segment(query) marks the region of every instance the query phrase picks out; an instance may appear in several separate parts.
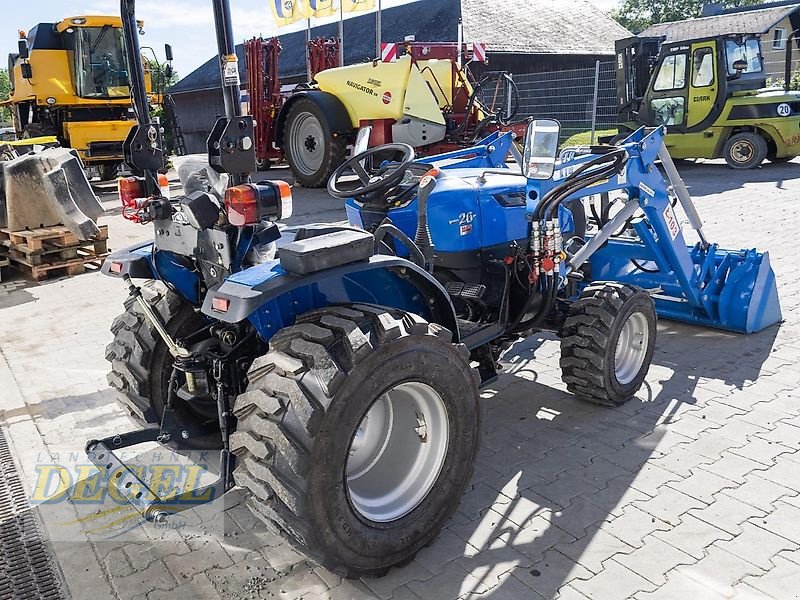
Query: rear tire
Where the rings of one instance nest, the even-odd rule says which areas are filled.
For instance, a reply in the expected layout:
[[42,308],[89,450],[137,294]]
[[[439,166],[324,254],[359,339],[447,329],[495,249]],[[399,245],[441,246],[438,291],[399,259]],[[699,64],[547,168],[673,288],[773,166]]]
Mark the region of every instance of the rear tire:
[[723,155],[729,167],[740,170],[751,169],[755,168],[761,165],[767,156],[768,150],[768,145],[765,139],[756,133],[750,132],[741,132],[731,136],[724,145]]
[[616,283],[597,283],[585,288],[579,299],[572,304],[560,334],[562,338],[560,363],[563,378],[568,390],[583,400],[598,404],[618,406],[630,399],[641,388],[652,360],[656,335],[656,315],[653,300],[647,293],[635,287]]
[[422,548],[431,542],[456,508],[472,474],[479,438],[478,381],[465,346],[452,344],[450,331],[412,315],[365,306],[320,309],[298,318],[298,324],[282,329],[270,342],[270,351],[250,366],[248,390],[236,399],[234,410],[239,425],[231,440],[231,448],[238,457],[234,480],[250,492],[249,506],[267,525],[330,570],[347,577],[383,575],[390,567],[409,561]]
[[[112,369],[108,376],[109,385],[119,391],[118,400],[140,426],[160,425],[167,394],[168,383],[172,370],[173,359],[165,344],[147,320],[134,299],[129,297],[125,302],[125,312],[115,319],[111,327],[115,339],[106,348],[105,358],[111,363]],[[195,313],[192,306],[170,291],[163,292],[150,285],[145,285],[141,288],[145,299],[153,308],[170,334],[178,339],[202,328],[202,318]],[[221,438],[218,425],[218,419],[200,415],[181,401],[175,407],[175,423],[179,426],[198,426],[208,422],[208,434],[187,439],[174,440],[169,443],[175,447],[195,449],[208,449],[221,447]]]
[[316,103],[306,98],[300,98],[292,104],[287,116],[283,147],[287,160],[297,181],[304,187],[311,188],[325,187],[331,174],[345,161],[348,140],[343,136],[334,133],[326,116]]

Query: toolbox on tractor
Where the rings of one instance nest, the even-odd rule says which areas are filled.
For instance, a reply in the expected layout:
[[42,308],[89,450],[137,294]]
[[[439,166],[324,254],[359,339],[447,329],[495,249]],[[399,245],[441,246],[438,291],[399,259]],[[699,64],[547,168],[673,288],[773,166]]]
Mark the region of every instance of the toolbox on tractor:
[[[311,557],[344,576],[379,576],[429,544],[456,508],[471,475],[479,442],[479,387],[497,377],[499,358],[514,342],[541,330],[560,336],[562,375],[569,391],[587,401],[615,407],[633,398],[645,381],[656,343],[656,315],[749,334],[778,322],[781,316],[769,255],[752,250],[723,251],[705,238],[700,219],[664,147],[664,128],[639,129],[620,145],[571,148],[558,155],[559,123],[533,120],[526,130],[524,152],[511,163],[513,133],[493,134],[475,147],[418,161],[410,145],[394,144],[360,152],[339,167],[328,182],[329,193],[345,201],[350,226],[305,227],[295,242],[276,254],[277,220],[289,213],[291,200],[282,182],[252,182],[242,168],[254,167],[250,123],[239,114],[238,84],[225,82],[226,111],[209,142],[210,166],[231,176],[227,190],[194,190],[187,198],[163,198],[152,166],[147,166],[135,218],[154,227],[155,241],[111,255],[102,270],[128,284],[131,297],[112,328],[110,383],[143,429],[89,442],[87,452],[94,463],[148,520],[162,520],[186,506],[179,498],[161,498],[116,455],[120,449],[153,439],[181,448],[219,448],[221,478],[207,490],[213,498],[237,485],[245,491],[254,514]],[[221,69],[233,46],[228,1],[214,0]],[[134,0],[122,0],[126,40],[135,40]],[[673,207],[680,205],[699,241],[688,244]],[[214,135],[231,137],[230,153],[219,153]],[[152,127],[145,112],[139,112],[142,132]],[[134,92],[141,89],[141,69],[133,72]],[[151,165],[157,155],[130,155]]]

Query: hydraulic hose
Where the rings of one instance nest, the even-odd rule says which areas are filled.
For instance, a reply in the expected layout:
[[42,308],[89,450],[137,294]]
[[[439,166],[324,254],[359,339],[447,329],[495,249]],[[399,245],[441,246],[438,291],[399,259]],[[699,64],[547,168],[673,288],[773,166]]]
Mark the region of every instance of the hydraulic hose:
[[[627,153],[623,148],[610,150],[602,156],[578,167],[563,183],[546,194],[534,212],[533,226],[537,226],[542,219],[549,220],[553,212],[561,203],[580,190],[619,173],[626,163],[628,158]],[[542,302],[534,315],[525,321],[521,320],[530,308],[537,291],[532,290],[525,304],[509,327],[509,331],[529,329],[540,325],[551,312],[556,300],[558,291],[558,283],[557,274],[545,275],[542,291]],[[587,172],[595,167],[601,167]]]
[[[584,164],[579,167],[559,186],[548,192],[539,204],[534,214],[534,221],[551,219],[552,211],[565,200],[578,191],[614,175],[619,173],[627,162],[627,152],[620,148]],[[599,168],[586,173],[591,168],[600,166],[609,163],[606,167]]]

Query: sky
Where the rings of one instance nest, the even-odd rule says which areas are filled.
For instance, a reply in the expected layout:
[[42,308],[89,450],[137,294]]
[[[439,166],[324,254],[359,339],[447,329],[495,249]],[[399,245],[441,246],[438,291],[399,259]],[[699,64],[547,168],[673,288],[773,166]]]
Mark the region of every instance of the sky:
[[[159,60],[163,60],[163,48],[165,43],[173,44],[174,66],[180,76],[185,76],[212,57],[216,52],[211,0],[136,0],[137,17],[145,22],[145,35],[139,39],[142,46],[150,46],[156,50]],[[16,50],[19,29],[27,29],[40,22],[57,22],[63,18],[85,14],[119,14],[119,0],[33,0],[29,2],[13,1],[10,9],[6,8],[0,23],[0,58]],[[273,22],[267,0],[230,0],[236,43],[260,34],[266,37],[276,35],[278,31]],[[588,0],[603,10],[610,10],[618,4],[618,0]],[[410,0],[382,0],[384,8],[406,3]],[[305,27],[301,22],[293,26],[281,29],[282,34]],[[325,23],[325,19],[313,22]],[[5,57],[0,64],[5,65]]]

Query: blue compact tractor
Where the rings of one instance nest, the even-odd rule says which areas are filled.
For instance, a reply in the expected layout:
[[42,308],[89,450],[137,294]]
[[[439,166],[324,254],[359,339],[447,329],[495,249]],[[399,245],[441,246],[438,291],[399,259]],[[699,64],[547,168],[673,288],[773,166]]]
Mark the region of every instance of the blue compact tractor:
[[[350,226],[304,226],[280,246],[278,221],[291,214],[291,191],[284,182],[251,182],[247,173],[255,171],[252,118],[240,115],[238,82],[223,58],[234,54],[227,1],[214,1],[227,112],[214,126],[208,142],[209,186],[198,176],[183,198],[162,197],[155,172],[161,165],[159,133],[147,114],[141,63],[131,68],[138,123],[125,145],[127,161],[145,176],[121,183],[128,216],[154,227],[155,240],[111,255],[102,271],[126,283],[131,296],[112,326],[114,339],[106,352],[112,366],[109,382],[144,429],[89,442],[86,452],[123,496],[149,520],[159,522],[200,498],[217,497],[237,485],[246,490],[254,514],[328,568],[345,575],[380,575],[430,543],[457,506],[471,475],[479,442],[479,388],[497,376],[499,358],[512,343],[538,331],[551,331],[561,339],[561,367],[568,389],[580,399],[613,407],[631,399],[643,384],[654,352],[657,316],[744,333],[755,332],[781,320],[776,287],[768,256],[752,250],[725,251],[705,239],[699,218],[663,144],[663,129],[637,131],[619,145],[570,149],[557,158],[558,123],[533,120],[519,154],[510,135],[493,134],[470,149],[417,161],[410,146],[392,145],[359,151],[336,171],[328,186],[332,195],[345,201]],[[154,440],[180,448],[220,448],[219,481],[188,496],[160,498],[141,472],[118,459],[120,448]],[[128,57],[140,57],[132,0],[122,0]],[[699,239],[688,245],[675,208],[680,206]]]

